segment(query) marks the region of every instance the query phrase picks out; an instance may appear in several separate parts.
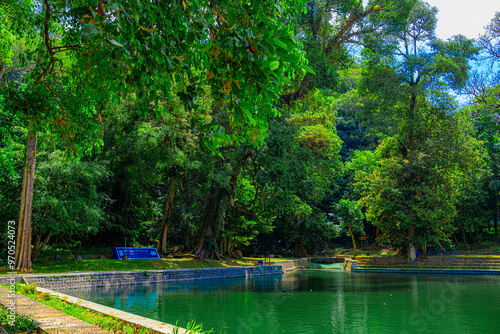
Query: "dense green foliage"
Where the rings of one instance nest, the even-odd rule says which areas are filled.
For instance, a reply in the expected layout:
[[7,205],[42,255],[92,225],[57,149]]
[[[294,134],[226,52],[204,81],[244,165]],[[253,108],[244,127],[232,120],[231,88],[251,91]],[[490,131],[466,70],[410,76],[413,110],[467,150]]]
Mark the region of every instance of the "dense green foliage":
[[[5,232],[9,221],[16,220],[26,192],[22,184],[30,138],[37,135],[31,225],[33,260],[48,247],[104,247],[128,245],[146,245],[216,258],[232,254],[239,248],[246,253],[296,255],[325,251],[334,244],[348,244],[363,233],[383,245],[409,250],[428,244],[460,244],[494,238],[498,230],[489,221],[499,221],[500,171],[499,79],[470,75],[470,60],[481,56],[495,64],[498,60],[499,14],[495,17],[477,42],[458,35],[444,42],[434,36],[437,9],[419,0],[370,0],[364,5],[356,0],[260,1],[247,2],[193,0],[150,2],[102,0],[24,2],[6,1],[0,8],[0,225]],[[466,107],[458,105],[451,92],[473,93],[474,101]],[[5,248],[7,232],[0,237]]]

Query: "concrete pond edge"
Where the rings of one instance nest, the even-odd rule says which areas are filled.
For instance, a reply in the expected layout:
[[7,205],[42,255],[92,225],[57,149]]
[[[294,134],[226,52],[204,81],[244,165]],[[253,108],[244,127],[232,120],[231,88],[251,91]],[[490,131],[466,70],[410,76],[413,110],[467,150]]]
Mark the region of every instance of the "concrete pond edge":
[[[23,274],[15,276],[22,276],[22,282],[29,284],[36,283],[38,292],[55,296],[65,301],[102,314],[113,317],[132,325],[136,325],[153,330],[158,333],[172,334],[176,331],[180,334],[194,333],[183,328],[116,309],[71,296],[54,290],[68,290],[76,288],[103,287],[117,285],[150,284],[157,284],[180,281],[186,281],[204,279],[220,279],[238,277],[247,277],[278,274],[283,274],[284,272],[309,267],[309,257],[295,260],[272,261],[271,265],[260,266],[222,267],[215,268],[150,270],[92,272],[49,274]],[[345,258],[343,271],[355,273],[392,273],[396,274],[481,275],[500,275],[500,270],[441,269],[430,269],[414,268],[410,269],[394,268],[358,268],[356,260]]]
[[54,290],[69,290],[77,288],[101,287],[117,285],[144,284],[158,284],[179,281],[186,281],[204,279],[220,279],[238,277],[247,277],[278,274],[283,274],[283,270],[288,271],[300,267],[308,267],[308,259],[302,259],[291,261],[273,261],[272,265],[264,266],[253,266],[231,267],[170,270],[134,271],[91,272],[53,274],[35,274],[23,275],[22,282],[27,284],[36,283],[38,292],[55,296],[65,301],[105,315],[113,317],[132,325],[136,325],[153,330],[158,333],[171,334],[175,332],[181,334],[194,333],[183,328],[159,321],[136,315],[65,294]]

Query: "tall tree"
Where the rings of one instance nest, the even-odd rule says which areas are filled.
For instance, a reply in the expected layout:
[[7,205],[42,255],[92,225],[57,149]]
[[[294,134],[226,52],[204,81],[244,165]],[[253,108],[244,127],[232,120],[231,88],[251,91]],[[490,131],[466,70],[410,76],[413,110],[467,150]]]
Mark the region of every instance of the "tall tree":
[[408,257],[414,256],[411,245],[416,247],[431,243],[441,244],[448,241],[455,229],[453,224],[458,208],[464,208],[459,204],[460,196],[467,196],[466,184],[473,182],[478,176],[479,169],[484,167],[484,155],[479,142],[474,138],[471,124],[463,117],[445,115],[446,111],[435,111],[426,113],[426,133],[417,132],[418,137],[426,139],[418,142],[418,154],[413,162],[402,156],[398,139],[393,137],[386,139],[375,151],[376,164],[370,156],[365,159],[359,154],[353,162],[357,165],[356,179],[363,196],[360,201],[366,207],[366,218],[379,228],[382,233],[380,241],[408,251]]
[[474,104],[471,108],[471,115],[478,131],[479,138],[484,141],[485,146],[489,154],[489,163],[492,173],[488,188],[495,230],[495,234],[498,234],[498,225],[500,221],[500,149],[499,145],[500,141],[500,71],[493,71],[500,60],[500,12],[497,12],[486,27],[486,31],[479,39],[479,45],[482,47],[481,60],[486,62],[489,66],[489,71],[485,74],[481,75],[477,73],[469,82],[467,92],[474,97]]
[[336,132],[336,111],[333,107],[336,100],[331,91],[314,90],[308,93],[303,99],[295,101],[289,110],[283,111],[286,116],[273,121],[267,147],[257,152],[256,159],[261,169],[255,176],[256,185],[259,190],[259,197],[267,216],[275,217],[273,224],[277,227],[273,232],[273,240],[264,240],[260,243],[269,242],[268,249],[279,244],[286,247],[293,245],[297,256],[303,256],[306,250],[315,251],[320,240],[322,245],[324,240],[335,234],[333,227],[327,220],[327,212],[322,210],[321,204],[330,193],[335,178],[341,175],[342,167],[339,153],[342,143]]
[[[30,270],[31,214],[37,133],[41,128],[58,126],[72,147],[76,129],[85,131],[87,143],[97,142],[99,132],[96,124],[100,109],[110,97],[117,104],[122,93],[133,92],[141,102],[144,110],[149,110],[149,102],[155,102],[161,97],[167,99],[178,92],[172,87],[179,85],[184,86],[179,95],[189,109],[196,108],[195,97],[204,93],[203,83],[209,84],[213,98],[228,101],[231,126],[236,130],[229,140],[238,143],[247,142],[255,145],[263,142],[268,117],[276,114],[274,107],[283,84],[298,71],[312,70],[301,64],[296,40],[288,26],[282,25],[280,20],[299,13],[303,7],[301,2],[275,1],[260,1],[243,5],[230,1],[179,1],[146,2],[99,0],[65,2],[44,0],[40,9],[37,2],[27,2],[23,8],[23,25],[29,27],[34,47],[27,52],[25,59],[33,64],[33,69],[25,79],[23,86],[11,86],[3,92],[7,106],[30,120],[18,232],[16,267],[22,270]],[[205,142],[214,149],[225,136],[222,130],[215,128]]]
[[39,251],[41,240],[47,240],[52,236],[64,235],[64,238],[73,238],[77,236],[81,238],[94,235],[108,219],[105,213],[110,200],[107,194],[100,189],[102,185],[109,175],[105,162],[88,160],[78,160],[69,158],[60,150],[51,150],[45,145],[38,145],[45,149],[38,153],[38,164],[34,195],[37,199],[33,206],[33,231],[35,238],[31,260],[35,261]]
[[[420,207],[421,197],[420,191],[424,190],[428,195],[439,196],[440,192],[428,192],[430,185],[443,188],[444,194],[450,195],[451,188],[446,188],[451,179],[446,180],[452,174],[431,173],[432,168],[452,168],[446,163],[457,160],[439,160],[451,159],[442,146],[433,147],[428,145],[436,134],[436,124],[447,122],[445,112],[452,112],[455,108],[452,101],[442,91],[448,89],[458,89],[463,87],[468,77],[468,61],[478,50],[471,41],[461,36],[456,36],[446,42],[435,38],[434,32],[436,24],[437,9],[419,0],[406,1],[394,10],[394,14],[387,20],[390,24],[386,30],[379,30],[365,37],[367,47],[363,51],[365,62],[365,86],[368,92],[379,98],[397,113],[400,122],[399,133],[385,144],[392,146],[392,153],[387,153],[390,160],[385,160],[387,165],[371,176],[384,182],[388,190],[378,189],[388,195],[382,204],[370,204],[366,197],[364,203],[370,207],[367,218],[378,224],[384,223],[384,229],[391,229],[390,234],[396,235],[393,229],[405,231],[406,235],[400,241],[408,251],[408,257],[415,260],[415,244],[423,243],[417,229],[423,226],[433,226],[421,213],[435,209],[435,216],[428,213],[427,217],[436,222],[442,219],[448,222],[453,210],[447,210],[445,206],[430,208]],[[452,198],[439,200],[444,204],[452,205]],[[408,212],[403,216],[393,215],[398,212]]]
[[343,199],[339,201],[339,203],[334,205],[332,209],[333,209],[337,212],[336,216],[340,226],[343,230],[347,229],[352,240],[353,249],[354,251],[353,255],[357,257],[357,249],[355,240],[354,233],[363,233],[363,220],[364,216],[362,212],[361,208],[358,203],[350,200]]

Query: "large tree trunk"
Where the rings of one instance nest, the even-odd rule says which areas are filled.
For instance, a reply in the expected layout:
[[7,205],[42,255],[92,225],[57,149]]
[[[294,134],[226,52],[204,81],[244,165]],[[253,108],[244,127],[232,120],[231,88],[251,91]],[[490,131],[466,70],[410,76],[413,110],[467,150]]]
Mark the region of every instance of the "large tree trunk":
[[296,241],[295,244],[294,256],[297,257],[306,257],[307,255],[307,251],[303,245],[302,245],[300,241]]
[[162,224],[161,240],[160,247],[161,252],[166,253],[167,245],[167,241],[168,231],[170,224],[169,220],[171,213],[173,200],[175,181],[176,183],[176,178],[172,175],[171,180],[169,193],[165,209]]
[[200,258],[209,257],[213,258],[215,254],[215,256],[220,259],[217,249],[207,249],[206,245],[205,243],[206,239],[211,239],[213,236],[213,222],[217,217],[220,205],[223,196],[219,185],[216,181],[212,181],[209,194],[204,216],[204,223],[202,233],[198,243],[194,250],[194,254],[199,256]]
[[28,133],[28,137],[23,171],[22,186],[20,209],[17,234],[16,247],[16,270],[19,270],[23,272],[31,271],[31,224],[33,192],[33,187],[35,167],[37,135],[30,124],[30,129]]
[[253,151],[243,151],[240,159],[238,160],[233,173],[229,181],[230,189],[221,188],[217,182],[213,180],[211,184],[210,190],[204,216],[203,229],[201,236],[197,245],[193,251],[195,255],[201,256],[201,258],[210,256],[212,258],[217,257],[218,259],[222,259],[219,249],[216,245],[210,245],[209,249],[206,248],[206,239],[212,239],[211,241],[216,242],[213,239],[213,225],[217,220],[222,200],[227,197],[230,206],[244,215],[259,222],[261,221],[255,214],[252,209],[248,209],[236,204],[232,195],[235,191],[238,177],[240,173],[243,164],[247,159],[253,155]]
[[408,250],[408,257],[410,261],[416,261],[416,249],[414,245],[412,244],[410,244]]

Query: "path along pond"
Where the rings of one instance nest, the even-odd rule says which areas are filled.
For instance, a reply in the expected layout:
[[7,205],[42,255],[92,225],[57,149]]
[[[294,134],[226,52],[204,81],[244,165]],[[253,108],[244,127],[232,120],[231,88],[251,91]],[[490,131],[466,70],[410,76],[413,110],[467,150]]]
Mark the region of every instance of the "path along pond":
[[225,334],[328,333],[500,333],[500,276],[473,276],[346,273],[336,270],[301,270],[279,275],[257,276],[246,278],[212,279],[166,283],[162,284],[112,287],[69,291],[65,293],[104,305],[164,322],[175,324],[178,319],[181,326],[193,319],[204,325],[204,329],[214,328],[214,334],[226,327]]

